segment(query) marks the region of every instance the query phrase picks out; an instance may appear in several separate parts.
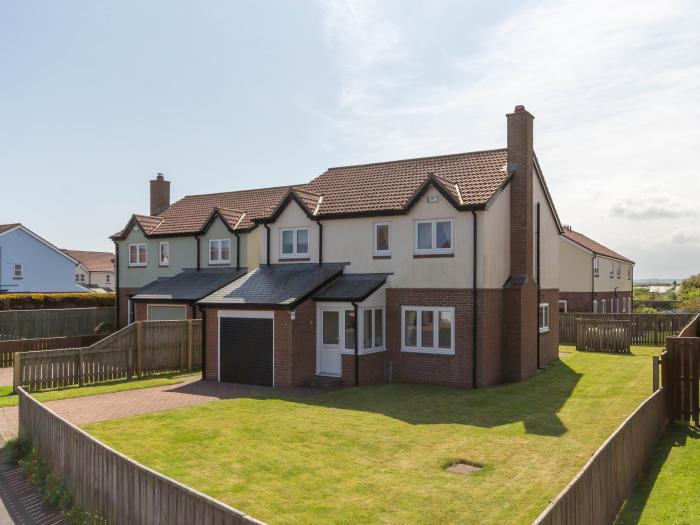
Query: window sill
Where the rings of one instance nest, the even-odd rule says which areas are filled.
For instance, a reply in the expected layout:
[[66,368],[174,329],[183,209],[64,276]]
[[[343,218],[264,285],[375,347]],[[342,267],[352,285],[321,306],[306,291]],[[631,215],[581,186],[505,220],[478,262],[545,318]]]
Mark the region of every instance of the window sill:
[[550,328],[548,327],[546,328],[539,328],[539,333],[542,334],[550,332]]
[[451,253],[435,253],[427,254],[429,253],[424,254],[414,253],[413,257],[416,258],[449,258],[454,257],[454,253],[453,252]]
[[169,266],[169,264],[159,264],[158,267],[161,268],[168,268]]
[[391,259],[391,255],[380,255],[376,254],[372,256],[374,260],[382,260]]
[[147,264],[129,264],[128,267],[131,268],[146,268],[147,266]]
[[413,353],[417,353],[430,355],[447,356],[454,356],[455,353],[453,349],[448,350],[444,349],[435,349],[419,348],[403,347],[400,352]]
[[310,261],[310,257],[280,257],[278,262],[308,262]]
[[23,280],[23,277],[14,277],[14,275],[12,279],[15,280]]
[[[369,355],[386,351],[386,347],[379,347],[381,348],[365,349],[358,349],[358,355],[360,356],[365,355]],[[344,355],[354,356],[354,350],[350,349],[344,349],[341,353]]]
[[230,266],[230,261],[209,261],[208,264],[210,266]]

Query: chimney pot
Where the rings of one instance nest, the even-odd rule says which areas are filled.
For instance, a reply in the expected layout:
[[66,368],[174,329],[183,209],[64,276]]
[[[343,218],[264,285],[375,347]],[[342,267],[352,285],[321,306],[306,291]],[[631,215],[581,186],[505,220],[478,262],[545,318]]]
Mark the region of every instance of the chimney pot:
[[516,105],[514,111],[515,113],[524,112],[526,111],[524,105]]

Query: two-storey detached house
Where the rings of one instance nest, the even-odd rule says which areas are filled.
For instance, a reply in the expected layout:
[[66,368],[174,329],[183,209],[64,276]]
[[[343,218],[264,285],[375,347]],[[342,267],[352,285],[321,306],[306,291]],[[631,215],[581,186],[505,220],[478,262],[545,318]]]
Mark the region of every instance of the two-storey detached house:
[[279,386],[296,386],[326,378],[351,385],[395,381],[439,383],[469,388],[525,379],[558,355],[559,239],[562,229],[533,149],[533,117],[520,105],[507,118],[507,148],[330,169],[305,185],[191,196],[169,205],[169,183],[160,176],[151,183],[151,213],[147,216],[134,215],[114,239],[117,251],[119,316],[122,325],[133,319],[203,318],[204,376],[212,380]]

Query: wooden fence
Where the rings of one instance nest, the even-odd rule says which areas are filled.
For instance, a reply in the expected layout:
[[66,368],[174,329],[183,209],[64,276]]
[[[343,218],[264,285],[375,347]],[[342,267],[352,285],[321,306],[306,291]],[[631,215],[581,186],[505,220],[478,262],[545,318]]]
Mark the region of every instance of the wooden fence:
[[627,320],[631,322],[631,344],[641,346],[664,346],[668,337],[676,336],[683,328],[697,314],[685,313],[635,314],[567,313],[559,313],[560,331],[560,344],[576,344],[576,322],[577,318]]
[[682,330],[678,337],[668,337],[666,351],[663,356],[662,380],[668,391],[669,415],[672,420],[693,421],[696,426],[700,426],[700,322],[697,316]]
[[25,339],[0,341],[0,367],[12,367],[14,364],[14,354],[17,352],[23,352],[67,348],[72,348],[89,346],[106,337],[106,335],[87,335],[83,336],[42,338],[36,339]]
[[263,524],[242,512],[146,467],[110,448],[59,416],[19,388],[19,436],[29,440],[53,473],[63,478],[77,505],[87,510],[98,513],[110,523],[185,525],[195,523],[203,525],[222,525]]
[[49,337],[91,335],[95,333],[95,328],[102,323],[116,327],[116,309],[112,307],[99,307],[97,308],[45,309],[31,310],[16,310],[0,311],[0,340],[45,338]]
[[201,367],[201,320],[185,320],[181,321],[140,321],[130,325],[87,348],[73,348],[19,353],[15,355],[14,382],[15,389],[21,386],[30,391],[35,391],[127,379],[164,371],[191,370]]
[[631,332],[629,320],[601,319],[593,319],[582,318],[577,319],[576,328],[577,332],[576,341],[576,351],[588,351],[614,353],[630,353]]
[[616,430],[594,454],[576,476],[535,520],[535,524],[550,525],[571,525],[608,524],[613,522],[621,507],[630,494],[638,477],[653,453],[655,444],[668,422],[665,393],[664,388],[656,391],[639,406]]

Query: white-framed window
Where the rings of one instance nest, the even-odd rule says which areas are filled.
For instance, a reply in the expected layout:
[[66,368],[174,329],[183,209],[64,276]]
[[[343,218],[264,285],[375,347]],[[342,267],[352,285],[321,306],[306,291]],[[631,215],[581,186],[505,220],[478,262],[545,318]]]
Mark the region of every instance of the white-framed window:
[[559,308],[559,312],[562,313],[567,313],[568,309],[568,301],[566,300],[559,300],[558,302]]
[[549,332],[549,320],[550,308],[548,303],[541,303],[539,306],[539,333]]
[[159,244],[159,266],[164,267],[169,266],[170,255],[169,254],[169,241],[161,241]]
[[280,230],[280,258],[290,258],[309,257],[309,228],[289,228]]
[[23,264],[19,263],[14,263],[13,266],[13,274],[12,272],[13,279],[23,279],[24,275],[23,270]]
[[129,259],[128,266],[136,267],[141,266],[147,266],[147,248],[146,244],[129,244]]
[[454,354],[455,324],[455,311],[453,307],[422,307],[402,306],[401,311],[402,345],[401,350],[405,352],[418,352],[442,354]]
[[390,242],[391,224],[389,223],[373,223],[373,256],[390,256],[391,254]]
[[620,279],[621,277],[621,264],[619,263],[617,263],[617,279]]
[[367,351],[380,351],[384,349],[385,343],[385,316],[383,307],[373,307],[371,308],[363,308],[360,310],[362,318],[362,348]]
[[614,278],[615,264],[616,263],[610,263],[610,269],[609,276],[610,278]]
[[602,313],[606,313],[607,307],[607,301],[608,300],[604,299],[602,301]]
[[209,241],[209,264],[228,264],[230,261],[230,239],[214,239]]
[[598,302],[599,301],[595,300],[593,302],[593,313],[598,313]]
[[80,275],[79,274],[75,274],[75,280],[77,283],[80,279]]
[[355,347],[356,325],[354,308],[332,307],[322,307],[320,310],[320,330],[321,344],[325,346],[339,346],[346,351],[354,351]]
[[594,258],[593,261],[593,268],[594,276],[597,277],[599,276],[599,260],[598,258]]
[[437,220],[421,220],[415,221],[415,246],[414,251],[416,255],[445,254],[450,254],[454,252],[453,241],[453,219],[439,219]]
[[80,277],[80,282],[85,282],[86,278],[85,279],[85,274],[81,274]]
[[632,271],[632,267],[630,266],[628,266],[627,269],[627,279],[630,280],[631,280]]
[[105,282],[108,284],[112,283],[111,282],[111,276],[110,274],[106,274],[105,277]]
[[620,313],[620,301],[619,297],[617,298],[616,299],[616,312],[619,313]]

